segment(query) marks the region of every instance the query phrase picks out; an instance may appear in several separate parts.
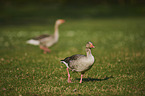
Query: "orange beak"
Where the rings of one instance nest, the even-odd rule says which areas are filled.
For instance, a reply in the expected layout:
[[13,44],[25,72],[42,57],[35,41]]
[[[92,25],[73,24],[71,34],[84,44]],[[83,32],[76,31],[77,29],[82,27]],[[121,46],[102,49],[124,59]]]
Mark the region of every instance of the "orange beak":
[[95,48],[95,45],[94,47],[92,43],[90,46],[90,48]]
[[65,21],[66,20],[60,19],[61,23],[64,23]]

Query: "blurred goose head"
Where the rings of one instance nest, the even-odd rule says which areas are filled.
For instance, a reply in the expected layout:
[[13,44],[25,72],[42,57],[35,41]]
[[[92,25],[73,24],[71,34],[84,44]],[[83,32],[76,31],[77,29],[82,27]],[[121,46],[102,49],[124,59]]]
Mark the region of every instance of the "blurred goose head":
[[65,22],[66,21],[62,19],[58,19],[56,22],[57,25],[59,25]]

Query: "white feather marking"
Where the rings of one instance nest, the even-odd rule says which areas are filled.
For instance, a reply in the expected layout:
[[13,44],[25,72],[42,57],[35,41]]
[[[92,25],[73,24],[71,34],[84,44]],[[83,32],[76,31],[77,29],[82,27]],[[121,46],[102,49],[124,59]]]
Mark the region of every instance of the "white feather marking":
[[31,39],[26,42],[26,43],[34,45],[39,45],[41,43],[37,40],[35,40]]
[[65,64],[67,68],[69,68],[68,63],[64,62],[66,61],[60,61]]

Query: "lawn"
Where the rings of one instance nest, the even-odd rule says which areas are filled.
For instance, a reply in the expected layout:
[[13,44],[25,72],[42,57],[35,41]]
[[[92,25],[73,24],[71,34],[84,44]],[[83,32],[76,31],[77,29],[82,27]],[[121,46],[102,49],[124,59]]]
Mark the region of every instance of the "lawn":
[[[43,51],[37,46],[29,45],[25,42],[32,37],[42,34],[48,33],[49,34],[53,34],[54,28],[54,23],[57,17],[52,18],[42,17],[38,20],[34,15],[37,13],[32,14],[31,18],[27,18],[21,17],[24,19],[17,20],[17,18],[7,19],[11,21],[6,21],[6,16],[8,16],[8,11],[2,15],[5,17],[3,21],[5,24],[0,27],[0,91],[0,95],[3,96],[13,95],[16,96],[38,96],[45,95],[49,96],[56,95],[68,96],[72,95],[74,96],[78,95],[79,96],[84,95],[89,96],[104,95],[137,96],[141,96],[145,95],[145,56],[145,17],[141,16],[131,16],[110,18],[109,16],[104,18],[98,17],[92,18],[85,15],[83,18],[79,17],[75,18],[64,16],[66,21],[65,23],[61,25],[59,29],[60,35],[59,42],[49,49],[53,51],[48,54],[43,54]],[[92,53],[95,58],[95,62],[93,67],[87,72],[85,74],[83,78],[83,83],[79,85],[80,73],[70,72],[73,83],[67,83],[67,75],[66,66],[60,63],[60,60],[68,56],[75,54],[85,54],[85,45],[87,41],[91,41],[94,45],[96,49],[92,49]],[[30,12],[25,10],[21,12],[22,15]],[[16,14],[21,9],[17,9],[17,12],[12,15],[20,16]],[[26,21],[32,18],[32,21],[28,23]],[[49,21],[44,23],[43,23],[39,21],[45,21]],[[34,22],[35,18],[37,22]],[[62,19],[63,15],[60,16]]]

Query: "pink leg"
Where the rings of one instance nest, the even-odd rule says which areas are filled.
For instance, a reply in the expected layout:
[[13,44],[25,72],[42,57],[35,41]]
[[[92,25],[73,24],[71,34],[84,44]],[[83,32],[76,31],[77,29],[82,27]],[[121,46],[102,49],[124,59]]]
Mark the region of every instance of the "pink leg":
[[69,69],[67,67],[68,79],[68,83],[71,83],[70,74],[69,73]]
[[79,83],[82,83],[83,74],[81,74],[81,78]]
[[48,53],[52,51],[46,47],[42,46],[40,46],[40,49],[44,50],[44,54],[46,54],[48,51]]

